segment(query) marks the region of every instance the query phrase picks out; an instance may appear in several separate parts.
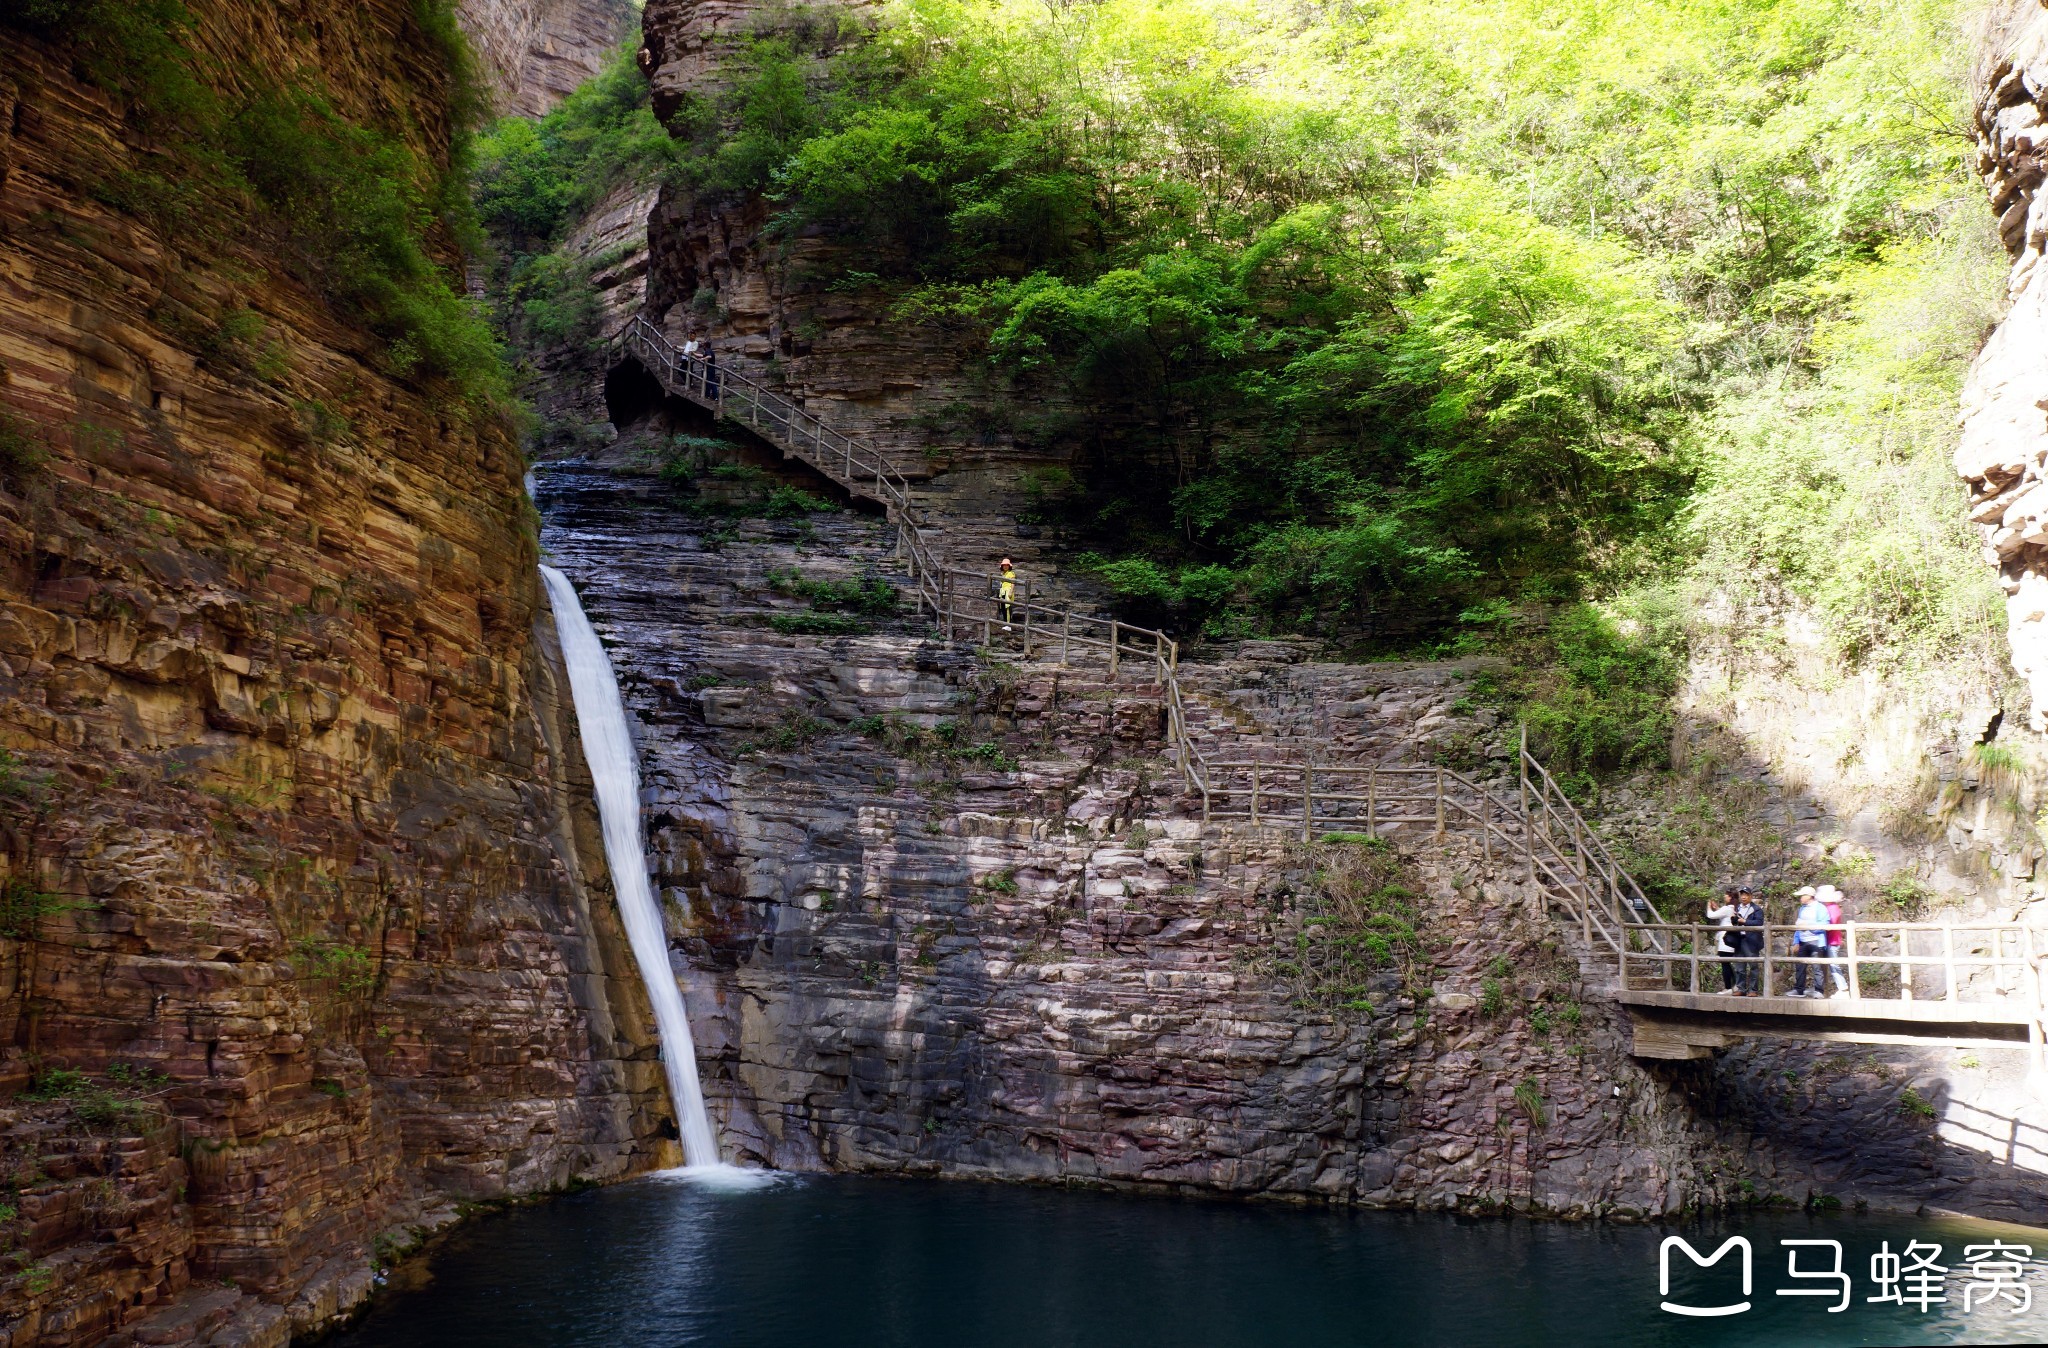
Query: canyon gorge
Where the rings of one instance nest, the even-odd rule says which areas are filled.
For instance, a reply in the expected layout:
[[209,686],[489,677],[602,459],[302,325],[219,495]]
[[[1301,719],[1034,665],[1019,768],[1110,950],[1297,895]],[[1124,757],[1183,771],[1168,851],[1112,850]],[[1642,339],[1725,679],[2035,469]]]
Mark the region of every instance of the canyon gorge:
[[[926,545],[965,572],[1015,558],[1033,596],[1097,611],[1127,599],[1059,500],[1135,441],[1139,413],[1104,414],[1070,369],[990,360],[988,325],[921,272],[917,247],[787,218],[780,196],[658,172],[618,174],[549,236],[481,242],[439,203],[465,159],[466,117],[544,117],[624,58],[679,143],[776,53],[813,81],[886,19],[879,5],[800,9],[707,0],[187,2],[172,48],[136,46],[104,6],[53,4],[0,31],[0,1017],[0,1344],[283,1344],[345,1321],[407,1252],[477,1209],[682,1164],[648,991],[621,919],[541,562],[572,582],[611,658],[638,751],[648,868],[724,1159],[751,1167],[1080,1185],[1465,1213],[1640,1221],[1755,1203],[2048,1221],[2048,1123],[2026,1051],[1753,1039],[1695,1062],[1644,1059],[1587,932],[1549,911],[1527,867],[1456,824],[1320,839],[1208,819],[1177,773],[1165,691],[1144,673],[1006,652],[936,626],[903,568],[902,518],[667,389],[613,339],[636,314],[872,448],[914,491]],[[2009,306],[1964,387],[1952,525],[1974,521],[2005,598],[2009,645],[1910,684],[1841,670],[1788,600],[1761,637],[1704,602],[1666,735],[1672,769],[1586,774],[1586,813],[1633,858],[1674,855],[1719,882],[1835,878],[1873,906],[1884,896],[2048,932],[2040,846],[2041,478],[2048,381],[2040,260],[2048,11],[2012,0],[1985,21],[1973,81],[1977,161],[2012,268]],[[1186,630],[1176,673],[1205,751],[1395,769],[1450,764],[1512,796],[1518,735],[1499,653],[1412,650],[1368,661],[1313,625],[1293,631]],[[514,391],[471,383],[447,323],[309,263],[310,216],[356,197],[269,184],[253,154],[308,145],[340,156],[332,181],[386,174],[432,270],[509,312],[537,292],[504,261],[526,250],[560,256],[590,312],[568,336],[511,319]],[[1346,902],[1374,908],[1380,952],[1325,989],[1289,959]],[[1388,641],[1423,630],[1421,608],[1373,617]],[[1156,453],[1133,470],[1171,484],[1185,466]]]

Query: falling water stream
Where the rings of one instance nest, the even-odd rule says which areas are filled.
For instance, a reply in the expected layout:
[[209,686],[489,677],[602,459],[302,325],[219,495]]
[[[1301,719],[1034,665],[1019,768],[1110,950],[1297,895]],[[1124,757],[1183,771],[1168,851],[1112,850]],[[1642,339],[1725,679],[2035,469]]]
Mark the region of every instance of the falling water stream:
[[637,761],[613,668],[568,578],[559,569],[539,567],[550,594],[602,825],[606,854],[621,915],[648,993],[660,1035],[660,1049],[689,1169],[745,1174],[722,1165],[717,1141],[704,1105],[690,1027],[669,958],[663,922],[648,880],[642,834]]

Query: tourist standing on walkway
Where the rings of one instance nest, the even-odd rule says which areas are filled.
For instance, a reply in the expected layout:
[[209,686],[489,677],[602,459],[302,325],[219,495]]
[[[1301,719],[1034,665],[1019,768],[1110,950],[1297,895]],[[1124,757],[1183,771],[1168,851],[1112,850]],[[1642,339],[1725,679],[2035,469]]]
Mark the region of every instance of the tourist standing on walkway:
[[1826,938],[1828,963],[1826,967],[1834,985],[1833,997],[1842,997],[1848,995],[1849,985],[1845,955],[1845,932],[1842,925],[1844,895],[1833,885],[1821,885],[1817,891],[1817,896],[1827,910],[1829,922]]
[[1007,556],[1001,559],[998,581],[998,592],[1001,621],[1005,632],[1012,630],[1014,597],[1015,593],[1016,575],[1012,560]]
[[1765,923],[1765,911],[1756,901],[1752,890],[1743,889],[1738,891],[1734,923],[1739,930],[1738,950],[1741,961],[1738,971],[1741,981],[1742,995],[1754,997],[1760,995],[1761,977],[1760,959],[1765,945],[1765,935],[1761,929]]
[[1811,995],[1817,997],[1824,996],[1822,989],[1824,978],[1820,964],[1826,957],[1828,916],[1827,907],[1818,897],[1814,887],[1804,886],[1794,893],[1801,902],[1795,917],[1792,955],[1795,962],[1795,986],[1789,995],[1799,997],[1809,997],[1807,986],[1809,970],[1813,972],[1814,986]]
[[1719,906],[1709,902],[1705,911],[1706,919],[1719,927],[1715,939],[1715,950],[1719,956],[1724,986],[1720,995],[1737,995],[1741,989],[1741,981],[1734,958],[1739,952],[1737,946],[1740,937],[1733,932],[1732,922],[1737,909],[1737,891],[1732,888],[1723,891]]

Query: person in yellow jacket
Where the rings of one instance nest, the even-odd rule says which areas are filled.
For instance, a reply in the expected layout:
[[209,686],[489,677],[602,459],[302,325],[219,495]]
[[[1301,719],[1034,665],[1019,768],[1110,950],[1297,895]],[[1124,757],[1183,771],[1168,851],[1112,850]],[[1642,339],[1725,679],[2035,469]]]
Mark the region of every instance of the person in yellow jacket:
[[1011,630],[1016,575],[1012,560],[1005,556],[1000,562],[998,593],[1001,618],[1005,631]]

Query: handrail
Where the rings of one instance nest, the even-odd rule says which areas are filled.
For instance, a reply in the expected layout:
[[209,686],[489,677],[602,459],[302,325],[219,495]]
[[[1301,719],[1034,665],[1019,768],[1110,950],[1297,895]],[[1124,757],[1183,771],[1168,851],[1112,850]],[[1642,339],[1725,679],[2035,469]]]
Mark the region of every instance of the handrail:
[[[2037,1006],[2030,998],[2012,998],[2037,975],[2032,928],[2008,922],[1846,922],[1814,926],[1792,923],[1726,927],[1705,922],[1645,924],[1665,938],[1659,950],[1620,953],[1617,969],[1621,988],[1714,994],[1700,966],[1726,964],[1756,976],[1751,981],[1761,996],[1781,995],[1786,970],[1803,966],[1814,975],[1815,987],[1833,977],[1840,994],[1853,1001],[1881,1001],[1905,1007],[1932,1002],[1961,1005],[1999,1001],[2009,1008]],[[1812,930],[1840,932],[1844,940],[1816,957],[1798,954],[1793,934]],[[1717,938],[1723,934],[1759,937],[1757,953],[1720,953]],[[1939,971],[1938,988],[1927,996],[1915,974]],[[1776,948],[1776,937],[1785,937],[1783,953]],[[1915,943],[1915,934],[1935,939]],[[1684,986],[1672,986],[1675,975]]]
[[[933,552],[910,481],[887,457],[744,374],[682,355],[645,315],[635,314],[613,339],[614,351],[630,352],[669,392],[749,427],[855,495],[879,502],[897,527],[897,549],[921,606],[930,610],[948,638],[977,632],[985,648],[1020,646],[1026,659],[1057,644],[1062,667],[1076,655],[1106,658],[1112,683],[1129,663],[1150,671],[1161,692],[1167,739],[1186,790],[1200,800],[1202,819],[1248,819],[1253,826],[1297,827],[1306,841],[1318,827],[1361,822],[1372,832],[1427,823],[1440,839],[1455,819],[1477,832],[1483,856],[1520,854],[1533,892],[1559,902],[1578,923],[1586,949],[1611,951],[1624,989],[1643,966],[1655,968],[1667,987],[1675,964],[1689,966],[1688,985],[1697,992],[1703,954],[1698,934],[1724,928],[1667,922],[1543,764],[1530,753],[1524,728],[1517,751],[1518,796],[1506,801],[1484,784],[1444,767],[1319,766],[1305,761],[1208,760],[1195,740],[1178,674],[1178,644],[1165,633],[1040,600],[1025,580],[1005,606],[992,575],[945,566]],[[2020,928],[2021,953],[2007,959],[2002,935],[1994,935],[1996,958],[1954,953],[1957,931],[2012,932],[2012,926],[1844,923],[1851,995],[1860,996],[1863,965],[1896,967],[1902,1002],[1913,999],[1911,969],[1941,964],[1946,997],[1955,998],[1958,968],[1982,964],[2002,983],[2013,968],[2032,989],[2029,1035],[2037,1063],[2048,1072],[2048,950],[2040,950],[2032,928]],[[1913,931],[1941,931],[1943,956],[1914,956],[1907,948]],[[1889,955],[1855,947],[1894,932],[1900,948]],[[1767,988],[1776,960],[1768,941],[1761,961]],[[1430,778],[1427,790],[1404,789],[1418,777]],[[1364,779],[1364,793],[1335,789]],[[1278,790],[1291,773],[1300,789]],[[1397,813],[1421,805],[1424,814]],[[1262,778],[1274,774],[1270,795]]]
[[[797,447],[797,453],[850,490],[877,497],[889,507],[914,516],[915,509],[909,481],[882,457],[783,396],[773,393],[742,373],[684,356],[643,314],[634,314],[615,339],[615,345],[632,351],[671,390],[720,414],[742,421],[772,439]],[[841,471],[833,474],[820,459],[840,461]],[[800,452],[807,437],[817,457]]]
[[[1007,602],[999,597],[999,577],[945,565],[934,553],[910,482],[884,455],[742,373],[682,354],[644,314],[635,314],[613,339],[613,350],[632,354],[669,392],[749,427],[852,493],[880,503],[897,527],[897,547],[920,606],[929,609],[947,638],[974,634],[985,648],[1021,647],[1026,659],[1057,644],[1063,667],[1076,655],[1106,659],[1113,682],[1128,664],[1149,672],[1161,693],[1167,741],[1186,790],[1200,801],[1202,819],[1249,819],[1254,825],[1297,826],[1307,840],[1319,824],[1356,823],[1361,802],[1369,829],[1432,822],[1440,837],[1453,817],[1471,822],[1488,857],[1497,842],[1505,856],[1521,851],[1530,883],[1550,893],[1578,920],[1587,944],[1601,943],[1626,961],[1630,931],[1662,919],[1523,741],[1520,748],[1521,800],[1512,804],[1464,775],[1442,768],[1383,768],[1209,760],[1194,737],[1178,675],[1178,643],[1164,632],[1046,602],[1023,581]],[[1406,772],[1435,774],[1428,796],[1378,795],[1380,778]],[[1266,808],[1258,773],[1300,773],[1301,790]],[[1225,778],[1247,768],[1253,773],[1249,808],[1229,807],[1238,790]],[[1380,804],[1429,804],[1428,816],[1380,818]],[[1364,798],[1331,787],[1364,774],[1369,784]]]

